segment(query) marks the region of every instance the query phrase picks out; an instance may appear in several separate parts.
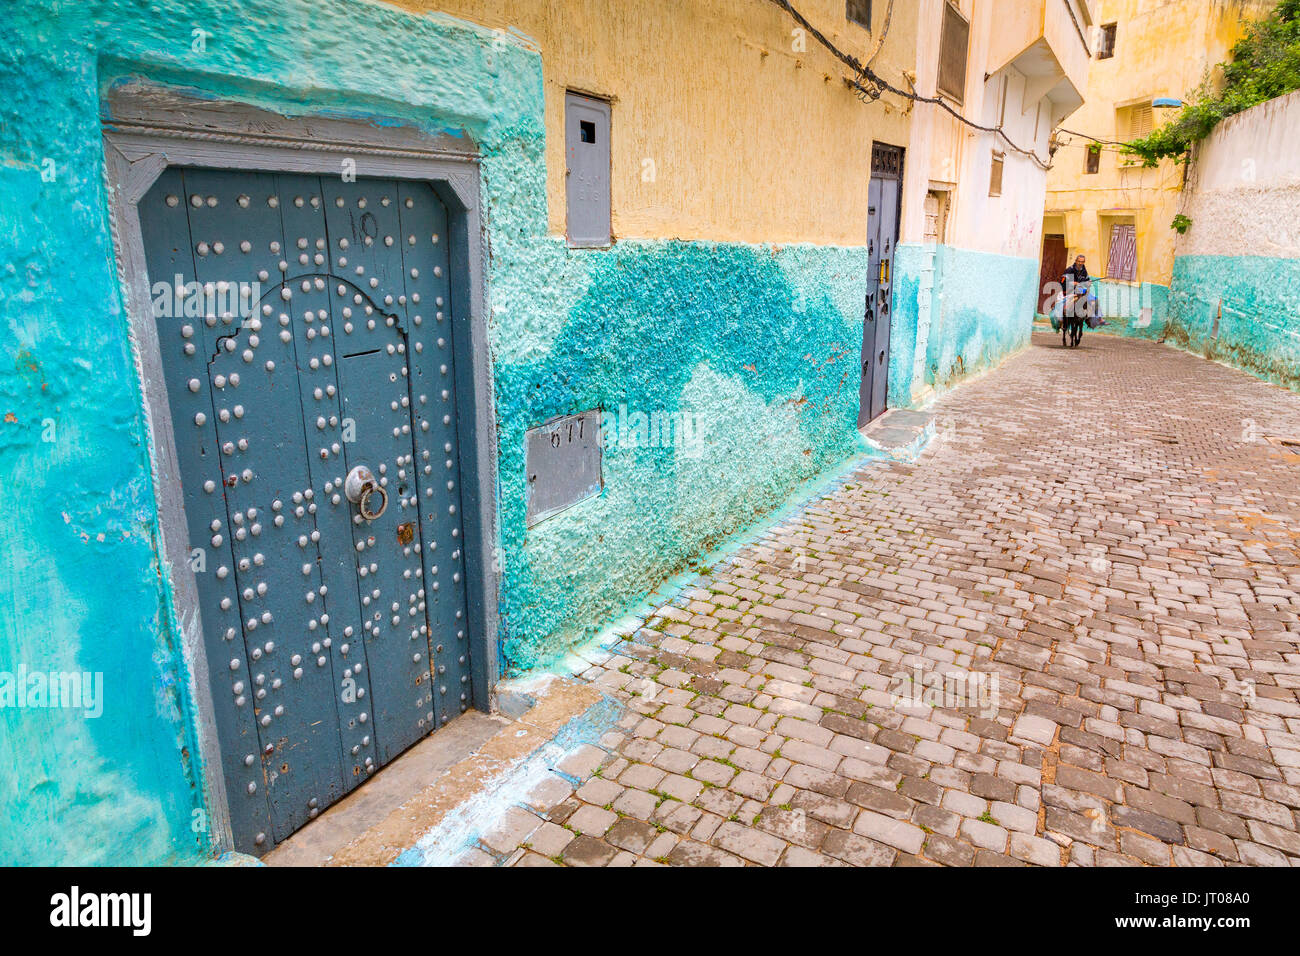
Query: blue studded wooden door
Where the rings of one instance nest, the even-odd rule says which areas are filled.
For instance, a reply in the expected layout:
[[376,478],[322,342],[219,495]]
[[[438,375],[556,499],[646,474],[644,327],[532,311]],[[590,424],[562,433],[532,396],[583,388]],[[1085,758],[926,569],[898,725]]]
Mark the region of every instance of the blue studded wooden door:
[[471,706],[471,691],[459,450],[454,373],[446,209],[428,183],[170,167],[138,204],[181,481],[236,847],[264,853],[406,748]]

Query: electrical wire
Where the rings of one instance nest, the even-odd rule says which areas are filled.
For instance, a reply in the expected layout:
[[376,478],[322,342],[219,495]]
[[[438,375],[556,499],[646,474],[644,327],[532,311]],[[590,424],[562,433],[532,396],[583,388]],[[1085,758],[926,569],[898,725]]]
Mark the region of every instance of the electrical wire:
[[1123,146],[1128,145],[1123,142],[1101,139],[1090,135],[1067,129],[1058,126],[1057,133],[1064,133],[1079,137],[1101,145]]
[[910,101],[937,105],[963,124],[978,131],[997,134],[1012,151],[1030,158],[1037,165],[1045,171],[1051,168],[1050,162],[1042,160],[1035,151],[1022,148],[1009,138],[1001,127],[988,127],[973,122],[954,109],[940,97],[930,97],[896,87],[870,68],[869,62],[865,64],[841,50],[814,26],[787,0],[769,0],[789,15],[820,44],[855,74],[853,79],[845,78],[845,82],[859,94],[859,98],[865,102],[877,100],[882,92],[889,92]]
[[879,35],[874,44],[871,52],[867,58],[865,66],[869,68],[875,59],[879,54],[887,38],[891,23],[894,0],[889,0],[886,10],[884,21]]

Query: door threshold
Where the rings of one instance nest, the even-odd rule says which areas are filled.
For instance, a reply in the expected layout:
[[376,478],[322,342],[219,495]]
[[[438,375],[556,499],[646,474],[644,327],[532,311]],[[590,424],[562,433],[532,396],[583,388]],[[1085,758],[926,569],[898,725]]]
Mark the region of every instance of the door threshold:
[[934,417],[932,413],[908,409],[890,409],[860,429],[862,436],[871,447],[893,459],[907,461],[914,460],[925,448],[934,434]]
[[515,717],[471,711],[459,716],[400,755],[359,788],[264,855],[261,862],[269,866],[388,866],[458,809],[483,797],[511,766],[552,741],[558,729],[593,706],[602,696],[593,686],[556,677],[543,683],[540,693],[530,687],[528,698],[509,694],[506,685],[498,688],[502,704],[512,700]]

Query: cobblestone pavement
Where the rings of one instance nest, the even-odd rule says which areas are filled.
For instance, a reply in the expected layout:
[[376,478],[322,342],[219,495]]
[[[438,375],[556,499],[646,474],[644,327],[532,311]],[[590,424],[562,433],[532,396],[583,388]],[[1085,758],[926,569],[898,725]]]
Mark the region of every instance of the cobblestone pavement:
[[620,729],[570,755],[523,806],[511,810],[462,862],[519,864],[830,865],[1297,865],[1300,851],[1300,455],[1266,439],[1300,435],[1300,397],[1237,372],[1152,343],[1089,335],[1077,352],[1037,334],[1032,349],[935,403],[940,436],[916,464],[871,464],[736,554],[612,646],[583,674],[629,704]]

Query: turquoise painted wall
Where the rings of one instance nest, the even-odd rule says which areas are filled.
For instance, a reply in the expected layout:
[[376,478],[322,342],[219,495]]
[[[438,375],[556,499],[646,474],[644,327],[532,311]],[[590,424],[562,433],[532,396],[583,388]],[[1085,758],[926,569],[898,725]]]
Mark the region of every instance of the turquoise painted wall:
[[932,278],[934,251],[928,247],[911,243],[899,243],[896,247],[893,265],[894,275],[888,387],[888,406],[893,407],[913,407],[913,392],[917,391],[915,358],[918,338],[922,333],[921,295]]
[[[890,401],[899,405],[911,404],[911,395],[927,386],[941,392],[970,375],[994,366],[1007,357],[1029,345],[1037,298],[1038,263],[1031,259],[968,250],[942,244],[931,248],[915,245],[899,245],[896,263],[894,322],[890,343],[897,346],[891,368]],[[926,353],[918,390],[910,360],[920,339],[924,341]],[[921,299],[927,281],[931,284],[929,329],[919,336],[918,323],[923,323]]]
[[[621,242],[609,251],[572,253],[550,240],[531,249],[533,268],[561,283],[549,294],[562,307],[545,313],[527,300],[538,295],[537,280],[524,269],[495,277],[495,301],[510,300],[542,321],[525,326],[537,335],[501,347],[496,355],[500,449],[502,535],[506,558],[503,589],[504,665],[515,670],[544,664],[657,583],[761,513],[779,504],[795,485],[861,449],[856,431],[862,299],[867,268],[865,250],[801,246],[781,248],[678,242]],[[697,447],[615,442],[604,450],[605,493],[525,531],[524,524],[524,430],[558,415],[595,407],[615,415],[662,412],[691,415],[700,437]]]
[[[0,361],[0,480],[12,501],[0,515],[0,670],[100,670],[106,675],[105,714],[91,721],[69,710],[0,708],[0,762],[16,771],[0,776],[0,863],[194,862],[209,854],[195,711],[159,545],[146,435],[108,227],[98,117],[108,88],[140,78],[286,113],[325,112],[471,136],[483,154],[485,216],[493,246],[487,274],[499,428],[502,664],[507,671],[544,663],[662,578],[783,497],[794,485],[860,449],[854,428],[866,249],[626,241],[607,251],[574,252],[547,234],[541,58],[521,45],[444,17],[416,17],[370,2],[162,0],[45,0],[5,12],[11,29],[0,55]],[[524,529],[523,431],[558,414],[620,408],[697,415],[703,442],[694,448],[616,446],[605,453],[605,493],[531,529]]]
[[1107,324],[1094,331],[1155,340],[1163,338],[1167,326],[1169,306],[1169,287],[1147,282],[1134,285],[1100,279],[1097,283],[1098,302],[1101,315],[1106,318]]
[[1170,296],[1168,342],[1245,370],[1277,384],[1300,390],[1300,260],[1260,256],[1181,255],[1175,258]]

